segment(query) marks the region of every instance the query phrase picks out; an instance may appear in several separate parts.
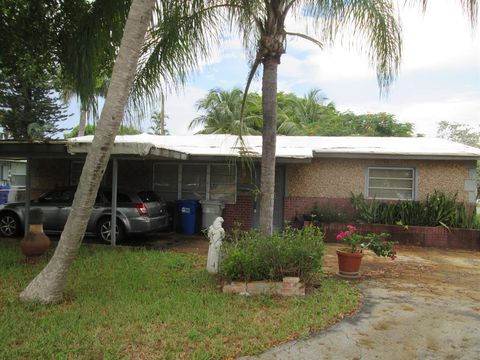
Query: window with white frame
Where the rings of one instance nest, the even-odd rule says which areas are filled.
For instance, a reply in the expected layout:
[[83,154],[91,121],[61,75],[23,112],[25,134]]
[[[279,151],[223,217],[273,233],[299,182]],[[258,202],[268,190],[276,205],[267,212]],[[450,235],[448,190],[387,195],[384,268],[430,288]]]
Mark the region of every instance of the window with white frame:
[[369,198],[400,200],[414,200],[415,194],[415,172],[414,168],[400,168],[378,167],[369,167],[367,175],[367,193]]
[[154,165],[154,191],[158,193],[162,198],[168,201],[173,201],[178,199],[219,200],[228,203],[235,203],[236,199],[236,166],[227,164],[174,164],[158,163]]

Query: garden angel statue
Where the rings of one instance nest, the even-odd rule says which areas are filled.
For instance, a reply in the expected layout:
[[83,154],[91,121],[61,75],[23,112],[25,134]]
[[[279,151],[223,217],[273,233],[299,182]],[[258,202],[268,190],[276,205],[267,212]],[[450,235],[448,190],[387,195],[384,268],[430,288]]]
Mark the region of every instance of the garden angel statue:
[[207,267],[207,271],[211,273],[219,273],[220,257],[220,251],[223,240],[225,236],[225,232],[221,225],[225,220],[221,217],[217,217],[209,228],[208,231],[208,236],[210,243],[208,252]]

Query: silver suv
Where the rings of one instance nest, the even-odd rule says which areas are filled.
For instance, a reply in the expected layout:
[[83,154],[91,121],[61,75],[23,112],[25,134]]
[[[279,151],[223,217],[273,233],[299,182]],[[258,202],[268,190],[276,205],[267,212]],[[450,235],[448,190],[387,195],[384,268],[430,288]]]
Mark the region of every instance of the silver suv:
[[[165,203],[152,191],[141,191],[135,192],[123,190],[117,190],[117,241],[122,241],[127,235],[145,233],[165,229],[168,225],[168,216]],[[55,189],[39,197],[37,201],[32,201],[31,208],[42,208],[44,215],[44,222],[43,226],[46,233],[57,234],[62,232],[70,212],[76,187],[66,187]],[[95,204],[86,229],[86,235],[96,235],[104,241],[110,242],[111,208],[112,190],[107,188],[99,188]],[[13,237],[20,236],[24,230],[24,203],[8,203],[0,207],[0,235],[6,237]]]

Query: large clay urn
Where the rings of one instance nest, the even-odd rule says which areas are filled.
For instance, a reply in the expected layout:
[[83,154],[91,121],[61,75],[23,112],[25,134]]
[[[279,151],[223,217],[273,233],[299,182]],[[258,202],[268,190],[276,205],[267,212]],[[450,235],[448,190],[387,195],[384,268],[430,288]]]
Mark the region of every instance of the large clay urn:
[[51,240],[47,237],[43,231],[43,211],[39,208],[35,208],[30,211],[30,223],[28,231],[20,243],[21,249],[25,256],[30,257],[37,257],[42,255],[49,249],[51,244]]

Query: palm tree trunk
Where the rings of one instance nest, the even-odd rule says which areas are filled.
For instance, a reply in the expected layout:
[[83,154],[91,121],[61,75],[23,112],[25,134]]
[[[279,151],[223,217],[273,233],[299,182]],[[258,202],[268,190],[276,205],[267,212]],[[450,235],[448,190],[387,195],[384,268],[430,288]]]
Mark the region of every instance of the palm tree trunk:
[[87,114],[87,111],[86,111],[82,109],[80,115],[80,119],[78,132],[78,136],[84,136],[85,134],[85,130]]
[[161,110],[160,127],[160,135],[165,135],[165,117],[164,100],[164,95],[162,91],[161,98]]
[[268,57],[263,63],[262,94],[262,107],[264,123],[263,125],[261,175],[261,197],[259,221],[260,229],[265,235],[271,235],[273,231],[274,195],[275,181],[275,163],[276,141],[277,111],[277,76],[278,60],[272,57]]
[[55,252],[49,263],[42,271],[27,287],[20,295],[21,300],[35,300],[44,303],[56,303],[62,300],[64,287],[66,282],[68,271],[78,252],[95,199],[99,186],[110,156],[111,149],[122,119],[130,88],[132,83],[141,49],[150,20],[155,0],[134,0],[130,9],[119,51],[113,70],[111,82],[96,133],[86,160],[68,219]]

